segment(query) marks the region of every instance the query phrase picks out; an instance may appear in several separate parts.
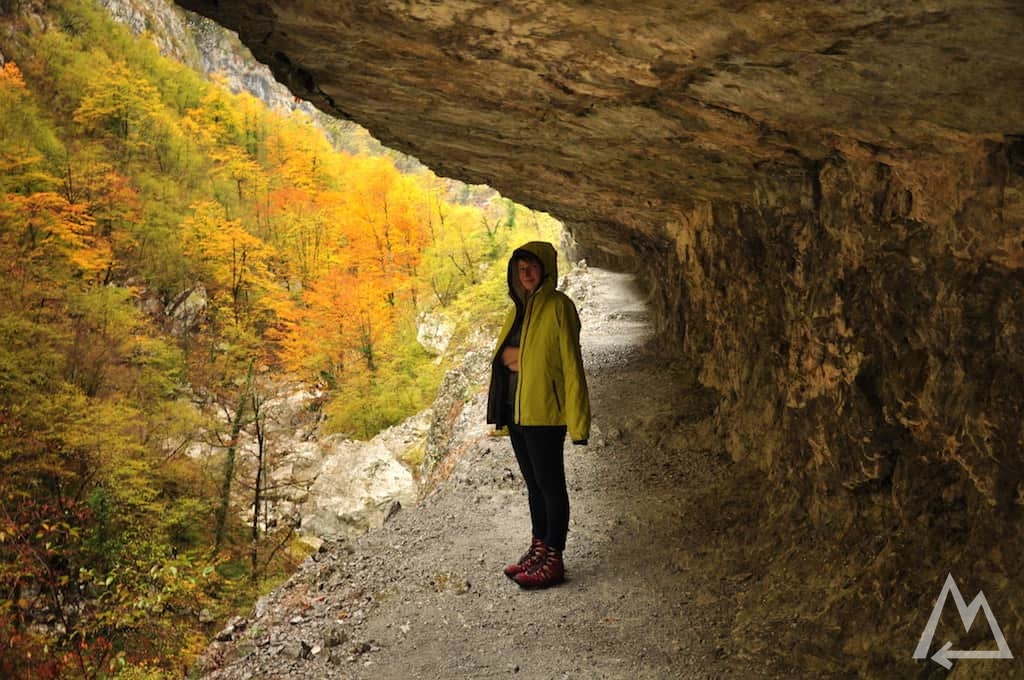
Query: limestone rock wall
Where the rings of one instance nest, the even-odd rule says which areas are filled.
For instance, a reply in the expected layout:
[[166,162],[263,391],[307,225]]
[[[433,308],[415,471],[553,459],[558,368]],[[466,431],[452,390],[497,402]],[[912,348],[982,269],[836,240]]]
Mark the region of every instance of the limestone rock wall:
[[[685,215],[672,227],[683,287],[684,350],[703,356],[702,381],[725,396],[719,415],[721,431],[733,458],[750,458],[789,484],[787,488],[819,521],[864,493],[884,493],[906,521],[929,521],[929,514],[965,502],[971,514],[1005,520],[1024,500],[1024,428],[1024,249],[1020,147],[983,143],[956,162],[935,158],[898,159],[865,152],[834,156],[809,169],[802,186],[762,181],[752,204],[710,204]],[[670,317],[676,301],[668,299],[663,317]]]
[[[999,604],[1002,631],[1014,645],[1024,636],[1018,565],[1024,560],[1024,545],[1019,530],[1024,503],[1024,180],[1020,143],[980,142],[957,159],[890,155],[856,146],[809,166],[803,177],[786,174],[759,180],[751,203],[711,201],[681,213],[665,226],[664,238],[649,240],[641,258],[648,261],[663,331],[688,354],[701,357],[700,381],[722,395],[715,417],[723,447],[733,459],[748,461],[765,472],[765,519],[749,546],[763,570],[737,618],[738,631],[765,627],[765,618],[795,607],[794,626],[777,631],[779,646],[800,666],[828,677],[855,670],[859,677],[926,677],[929,669],[908,658],[943,578],[950,573]],[[822,565],[797,586],[782,558],[807,541],[817,542]],[[985,643],[985,634],[975,631],[972,637],[949,639],[957,649]],[[997,664],[979,677],[1006,677],[1006,668]]]

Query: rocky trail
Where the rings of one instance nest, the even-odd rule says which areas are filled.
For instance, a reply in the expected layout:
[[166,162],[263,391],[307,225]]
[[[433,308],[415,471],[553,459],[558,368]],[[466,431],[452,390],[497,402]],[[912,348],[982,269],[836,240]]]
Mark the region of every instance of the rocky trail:
[[717,397],[700,388],[688,361],[666,359],[649,347],[652,333],[644,305],[629,276],[594,269],[573,273],[569,291],[579,305],[584,327],[583,343],[594,414],[594,430],[588,447],[567,446],[566,460],[572,515],[566,552],[567,582],[551,590],[523,591],[501,574],[502,565],[520,555],[530,536],[525,495],[508,439],[490,436],[483,422],[483,393],[467,405],[462,416],[475,422],[471,440],[452,461],[448,477],[416,505],[399,510],[384,526],[352,541],[327,542],[284,586],[260,601],[251,616],[232,622],[206,656],[207,678],[221,680],[276,678],[427,679],[439,678],[614,679],[813,677],[796,672],[767,640],[766,626],[744,625],[736,615],[758,570],[745,544],[758,515],[758,490],[755,479],[719,452],[709,419]]

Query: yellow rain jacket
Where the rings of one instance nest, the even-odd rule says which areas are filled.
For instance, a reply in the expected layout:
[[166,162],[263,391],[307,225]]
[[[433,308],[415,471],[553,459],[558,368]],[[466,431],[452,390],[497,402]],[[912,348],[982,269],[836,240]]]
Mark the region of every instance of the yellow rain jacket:
[[[523,309],[520,339],[519,369],[514,399],[513,422],[521,426],[551,426],[566,425],[572,442],[585,444],[589,436],[591,413],[580,345],[580,321],[576,307],[569,297],[556,289],[558,278],[556,249],[549,243],[536,241],[526,244],[517,250],[510,259],[508,273],[509,293],[516,305],[507,315],[493,356],[487,421],[500,429],[508,425],[504,404],[510,376],[500,357],[516,318],[518,309]],[[543,268],[541,283],[533,294],[527,297],[519,281],[515,262],[520,251],[529,252],[539,259]]]

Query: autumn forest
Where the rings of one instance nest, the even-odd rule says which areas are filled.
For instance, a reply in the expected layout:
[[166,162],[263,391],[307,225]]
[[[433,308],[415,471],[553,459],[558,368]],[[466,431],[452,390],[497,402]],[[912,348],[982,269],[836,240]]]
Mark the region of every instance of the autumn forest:
[[[490,319],[502,306],[503,264],[509,248],[524,240],[557,233],[557,222],[503,199],[488,188],[459,185],[380,147],[354,125],[320,120],[299,108],[284,113],[160,55],[151,40],[134,37],[90,0],[60,0],[29,16],[22,3],[0,2],[0,168],[0,665],[3,678],[181,678],[223,621],[286,576],[305,555],[291,528],[268,526],[246,516],[247,506],[259,507],[260,478],[240,474],[266,462],[241,459],[238,437],[245,427],[260,433],[261,402],[276,385],[299,384],[322,395],[316,406],[321,430],[363,439],[423,409],[435,396],[447,364],[417,342],[418,319],[439,310],[467,327]],[[200,459],[187,451],[196,440],[212,442],[216,455]]]

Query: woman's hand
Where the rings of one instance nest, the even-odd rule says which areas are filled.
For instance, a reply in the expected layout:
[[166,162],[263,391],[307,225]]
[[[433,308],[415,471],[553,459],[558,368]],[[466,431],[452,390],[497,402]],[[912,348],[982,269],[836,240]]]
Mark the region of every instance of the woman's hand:
[[501,362],[511,371],[518,372],[519,366],[519,347],[505,347],[501,354]]

